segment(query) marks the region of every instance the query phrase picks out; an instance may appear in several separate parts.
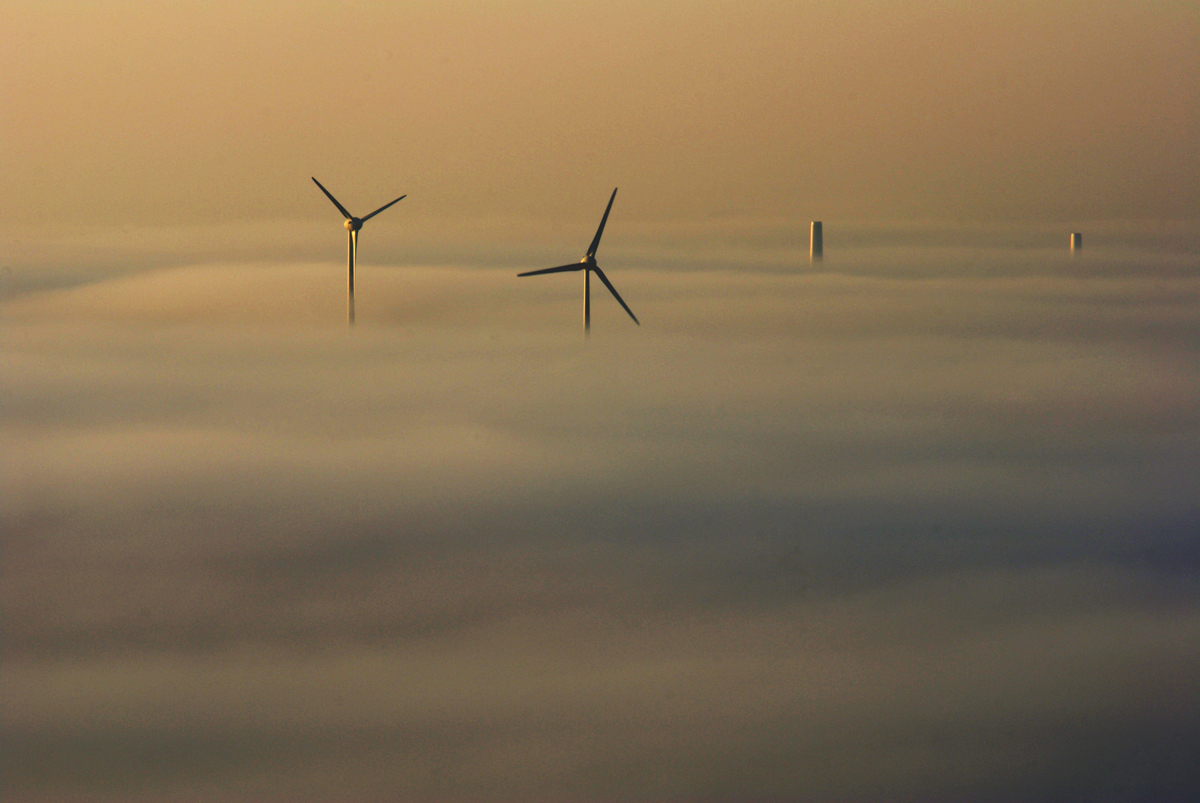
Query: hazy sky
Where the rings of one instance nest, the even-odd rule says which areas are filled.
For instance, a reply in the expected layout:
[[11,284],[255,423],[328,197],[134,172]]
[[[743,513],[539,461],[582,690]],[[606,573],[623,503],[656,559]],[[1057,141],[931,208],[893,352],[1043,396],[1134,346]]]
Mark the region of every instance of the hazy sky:
[[1195,2],[992,2],[816,0],[812,2],[615,0],[597,4],[526,1],[419,3],[373,2],[50,2],[0,10],[0,60],[1,222],[6,226],[45,222],[147,225],[320,216],[328,211],[307,181],[315,173],[356,212],[409,192],[406,215],[445,220],[447,237],[460,217],[588,218],[611,186],[623,186],[622,211],[628,221],[733,217],[937,219],[1190,219],[1200,215],[1200,8]]

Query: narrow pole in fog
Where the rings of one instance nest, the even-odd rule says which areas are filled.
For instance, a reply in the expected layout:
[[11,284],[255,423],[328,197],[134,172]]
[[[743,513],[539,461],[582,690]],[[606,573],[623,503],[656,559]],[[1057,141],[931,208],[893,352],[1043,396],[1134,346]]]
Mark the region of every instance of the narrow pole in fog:
[[590,335],[590,273],[594,272],[636,324],[640,323],[598,265],[595,258],[596,252],[617,192],[615,187],[597,231],[588,250],[579,262],[556,267],[519,273],[519,277],[561,272],[584,271],[584,301],[583,312],[585,337]]
[[353,230],[348,230],[348,281],[347,314],[348,324],[354,325],[355,320],[354,279],[354,273],[355,257],[357,245],[357,231]]
[[322,184],[313,177],[314,182],[342,214],[345,218],[344,226],[348,233],[348,273],[347,320],[349,325],[353,325],[355,321],[354,278],[354,271],[357,247],[358,232],[366,221],[403,199],[406,195],[400,197],[387,204],[362,218],[353,217]]
[[810,231],[810,262],[817,261],[821,261],[823,257],[823,242],[822,221],[812,221]]
[[584,270],[584,302],[583,313],[584,331],[585,337],[590,336],[590,270]]
[[1082,249],[1082,234],[1079,232],[1073,232],[1070,236],[1070,251],[1073,253]]

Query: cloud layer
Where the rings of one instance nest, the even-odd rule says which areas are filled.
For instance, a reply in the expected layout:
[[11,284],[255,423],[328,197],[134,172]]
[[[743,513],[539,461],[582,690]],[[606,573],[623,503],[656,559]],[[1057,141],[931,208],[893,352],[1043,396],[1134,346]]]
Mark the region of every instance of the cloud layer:
[[1190,754],[1199,734],[1200,602],[1196,465],[1200,439],[1200,291],[1194,255],[1095,250],[1074,261],[1039,251],[865,249],[833,256],[822,271],[785,271],[771,260],[699,270],[616,266],[608,273],[645,325],[636,328],[608,296],[595,295],[592,339],[579,335],[579,277],[515,278],[509,268],[363,266],[357,332],[345,332],[341,268],[325,264],[193,264],[90,280],[48,280],[5,301],[3,584],[8,794],[21,798],[451,798],[921,797],[956,798],[1186,796],[1200,787]]

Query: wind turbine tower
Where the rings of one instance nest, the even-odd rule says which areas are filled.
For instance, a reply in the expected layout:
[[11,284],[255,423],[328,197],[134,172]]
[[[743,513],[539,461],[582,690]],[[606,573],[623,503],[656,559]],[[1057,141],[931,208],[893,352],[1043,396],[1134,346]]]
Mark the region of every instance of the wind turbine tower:
[[636,324],[640,326],[640,323],[598,265],[595,257],[602,234],[614,201],[617,189],[615,188],[603,216],[597,231],[586,253],[579,262],[551,268],[536,270],[518,274],[519,277],[562,272],[583,271],[584,277],[583,325],[585,336],[590,336],[590,274],[594,272]]
[[344,226],[348,233],[348,274],[347,319],[349,325],[353,325],[355,321],[354,276],[358,234],[365,222],[406,197],[405,194],[362,218],[352,216],[322,184],[313,177],[314,182],[342,214],[345,218]]

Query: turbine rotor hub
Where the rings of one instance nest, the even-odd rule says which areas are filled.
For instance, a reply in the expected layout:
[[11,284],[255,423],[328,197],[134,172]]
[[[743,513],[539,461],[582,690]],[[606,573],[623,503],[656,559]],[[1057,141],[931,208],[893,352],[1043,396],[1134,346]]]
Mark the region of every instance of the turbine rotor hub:
[[360,230],[363,224],[362,220],[358,218],[351,218],[344,221],[344,226],[347,230],[352,232]]

